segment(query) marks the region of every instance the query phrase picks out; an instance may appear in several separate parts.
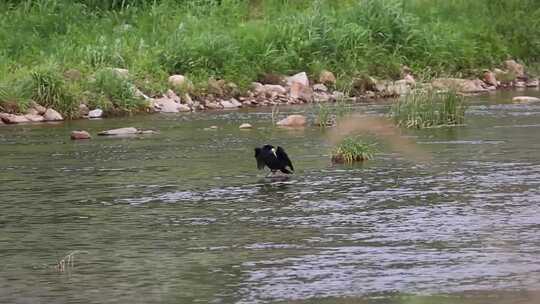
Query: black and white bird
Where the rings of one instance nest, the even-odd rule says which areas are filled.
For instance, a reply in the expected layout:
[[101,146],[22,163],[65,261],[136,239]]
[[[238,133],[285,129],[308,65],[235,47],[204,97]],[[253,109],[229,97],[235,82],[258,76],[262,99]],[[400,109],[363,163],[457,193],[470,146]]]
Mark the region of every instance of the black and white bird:
[[257,166],[259,170],[263,169],[266,165],[274,174],[278,170],[286,174],[292,174],[294,170],[292,163],[288,156],[283,148],[278,146],[277,149],[270,145],[265,145],[259,149],[259,147],[255,148],[255,157],[257,161]]

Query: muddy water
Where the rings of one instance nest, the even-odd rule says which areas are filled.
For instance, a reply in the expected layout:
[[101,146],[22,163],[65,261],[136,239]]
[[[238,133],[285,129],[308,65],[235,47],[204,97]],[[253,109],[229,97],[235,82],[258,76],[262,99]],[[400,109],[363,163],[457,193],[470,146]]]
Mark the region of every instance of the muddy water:
[[[384,148],[374,161],[359,166],[331,166],[325,131],[315,127],[297,131],[272,129],[268,110],[137,117],[40,125],[1,126],[0,131],[0,303],[255,303],[283,302],[317,303],[540,303],[540,180],[540,105],[517,105],[508,103],[511,92],[472,98],[465,127],[404,132],[420,150],[431,154],[431,161],[411,162],[398,151]],[[264,180],[265,173],[256,170],[252,148],[267,142],[285,146],[298,171],[289,181]],[[69,131],[77,129],[96,131],[127,126],[159,130],[159,134],[120,138],[99,138],[78,142],[69,141]],[[377,115],[387,112],[387,105],[356,105],[353,111]],[[54,268],[58,260],[74,251],[75,262],[61,273]],[[238,130],[239,123],[251,122],[256,128],[248,131]],[[282,109],[291,112],[312,112],[309,107]],[[203,130],[212,125],[220,127],[214,131]]]

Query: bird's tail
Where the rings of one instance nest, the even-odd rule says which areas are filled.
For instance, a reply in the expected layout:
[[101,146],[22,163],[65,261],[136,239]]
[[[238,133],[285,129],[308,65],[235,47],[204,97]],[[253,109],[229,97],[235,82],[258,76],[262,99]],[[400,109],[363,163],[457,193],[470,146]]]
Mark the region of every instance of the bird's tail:
[[287,170],[289,169],[284,168],[279,170],[282,171],[280,172],[287,174],[291,174],[294,172]]

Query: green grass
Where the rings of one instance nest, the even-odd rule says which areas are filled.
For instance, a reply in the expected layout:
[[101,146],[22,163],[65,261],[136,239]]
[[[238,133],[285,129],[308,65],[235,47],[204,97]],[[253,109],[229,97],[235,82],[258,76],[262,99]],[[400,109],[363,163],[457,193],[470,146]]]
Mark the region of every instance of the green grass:
[[466,105],[463,97],[454,92],[443,92],[439,93],[431,91],[416,91],[398,100],[393,105],[390,114],[398,126],[409,128],[423,128],[439,126],[463,125],[465,121],[465,115]]
[[[187,75],[196,86],[203,85],[210,77],[236,82],[242,90],[260,75],[267,73],[288,74],[304,71],[315,77],[318,70],[327,69],[338,75],[338,88],[350,88],[350,77],[364,74],[384,78],[398,78],[401,64],[409,65],[420,78],[444,75],[468,76],[484,68],[491,68],[508,58],[515,58],[525,63],[540,63],[540,2],[533,0],[350,0],[222,0],[219,6],[215,0],[182,1],[178,0],[139,0],[133,1],[111,0],[10,0],[0,2],[0,84],[14,86],[44,66],[51,66],[61,74],[70,68],[81,71],[82,79],[76,83],[64,78],[61,87],[70,89],[76,100],[81,100],[94,75],[104,69],[114,67],[129,69],[135,83],[147,94],[158,94],[166,85],[166,76],[176,73]],[[8,98],[22,106],[27,100],[23,95]],[[9,101],[0,95],[0,104]],[[73,107],[69,104],[62,107],[68,111]]]
[[317,104],[315,112],[316,113],[318,125],[321,127],[330,127],[336,125],[339,121],[339,119],[350,113],[351,110],[343,100],[335,102],[335,104],[321,103]]
[[373,159],[373,158],[377,151],[376,144],[366,142],[358,138],[354,137],[346,137],[341,143],[336,146],[332,152],[332,161],[338,163],[348,163],[359,162]]

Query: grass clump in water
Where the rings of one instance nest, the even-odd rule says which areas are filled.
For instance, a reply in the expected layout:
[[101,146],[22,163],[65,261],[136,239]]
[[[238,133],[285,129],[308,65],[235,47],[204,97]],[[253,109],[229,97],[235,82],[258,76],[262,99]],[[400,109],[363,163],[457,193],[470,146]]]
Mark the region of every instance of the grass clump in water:
[[340,144],[336,146],[332,152],[332,161],[336,163],[348,163],[359,162],[373,159],[373,158],[377,151],[375,143],[369,143],[355,137],[346,137]]
[[338,120],[348,114],[351,110],[345,103],[344,101],[339,101],[333,105],[325,103],[318,104],[316,109],[317,123],[320,127],[328,127],[335,126],[338,122]]
[[443,92],[439,93],[432,91],[417,91],[396,102],[391,109],[391,115],[397,125],[409,128],[424,128],[440,126],[452,126],[465,124],[465,114],[466,106],[464,97],[459,95],[455,92]]

